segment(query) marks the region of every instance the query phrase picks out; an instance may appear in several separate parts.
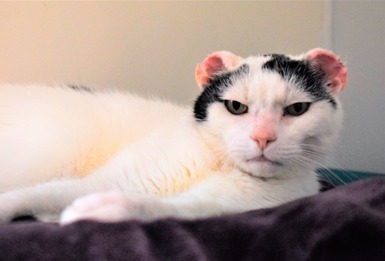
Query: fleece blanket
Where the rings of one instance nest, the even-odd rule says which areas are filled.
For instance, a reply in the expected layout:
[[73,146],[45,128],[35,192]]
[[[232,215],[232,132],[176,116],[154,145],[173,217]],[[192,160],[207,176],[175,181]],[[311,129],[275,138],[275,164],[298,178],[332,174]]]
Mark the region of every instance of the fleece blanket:
[[375,178],[356,182],[324,192],[314,196],[294,201],[275,208],[258,210],[239,214],[192,221],[168,219],[147,223],[132,221],[116,223],[101,223],[84,221],[65,226],[50,223],[26,222],[0,226],[0,260],[91,260],[95,261],[102,260],[297,260],[385,260],[385,179]]

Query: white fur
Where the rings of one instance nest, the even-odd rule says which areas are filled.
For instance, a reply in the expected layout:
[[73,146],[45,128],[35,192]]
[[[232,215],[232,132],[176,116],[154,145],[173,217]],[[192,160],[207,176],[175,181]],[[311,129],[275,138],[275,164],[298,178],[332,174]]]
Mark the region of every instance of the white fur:
[[[261,73],[259,66],[266,58],[255,58],[243,59],[256,72],[238,82],[222,95],[224,99],[237,100],[249,106],[249,113],[241,116],[230,115],[221,103],[211,104],[207,122],[198,123],[193,119],[191,110],[162,101],[148,100],[127,94],[112,92],[79,92],[63,87],[4,85],[0,87],[0,193],[0,221],[5,222],[18,214],[33,214],[47,220],[56,219],[63,208],[69,205],[62,215],[62,222],[67,223],[86,218],[107,221],[116,221],[134,218],[146,220],[170,216],[189,218],[196,218],[274,206],[301,197],[316,193],[318,189],[315,168],[332,143],[340,125],[342,113],[339,108],[336,112],[326,100],[314,103],[309,111],[300,117],[282,118],[283,108],[296,102],[310,101],[306,94],[289,86],[276,73]],[[248,160],[262,153],[249,135],[262,115],[271,118],[279,138],[263,152],[270,159],[283,164],[279,165]],[[305,153],[301,145],[305,139],[315,138],[316,142]]]

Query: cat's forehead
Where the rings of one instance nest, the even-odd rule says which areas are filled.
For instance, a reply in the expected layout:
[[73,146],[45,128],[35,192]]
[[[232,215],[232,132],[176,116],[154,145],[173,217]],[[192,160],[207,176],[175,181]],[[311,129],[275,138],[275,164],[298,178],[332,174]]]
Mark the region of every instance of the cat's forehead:
[[[242,70],[246,73],[239,73],[235,75],[232,81],[233,85],[225,89],[221,97],[226,100],[236,100],[250,105],[252,103],[258,104],[261,106],[273,106],[286,105],[287,102],[298,99],[307,99],[308,97],[307,93],[297,87],[296,77],[292,75],[291,80],[285,79],[285,77],[276,71],[265,67],[278,56],[276,55],[263,55],[261,56],[255,56],[245,59],[243,66],[247,66],[248,70]],[[295,60],[296,58],[287,57],[287,59]]]

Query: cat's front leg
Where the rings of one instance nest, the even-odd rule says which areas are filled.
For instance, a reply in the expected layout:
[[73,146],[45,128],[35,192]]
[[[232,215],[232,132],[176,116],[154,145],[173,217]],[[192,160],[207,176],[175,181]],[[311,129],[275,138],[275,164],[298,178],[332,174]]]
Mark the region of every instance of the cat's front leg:
[[186,219],[200,218],[244,211],[264,207],[271,206],[278,203],[273,201],[267,203],[263,199],[264,192],[257,190],[255,182],[264,182],[258,181],[248,175],[237,172],[228,175],[214,174],[190,189],[174,196],[165,198],[140,194],[124,194],[120,192],[100,193],[89,195],[78,199],[61,214],[61,223],[66,224],[81,220],[90,220],[112,222],[135,219],[147,221],[167,217],[188,218]]
[[78,179],[58,180],[45,183],[34,186],[24,188],[11,191],[0,194],[0,223],[8,223],[14,218],[19,216],[32,215],[36,217],[40,220],[49,221],[54,221],[58,220],[60,214],[63,209],[77,198],[93,191],[100,191],[107,190],[93,180],[85,178],[86,179]]
[[8,193],[4,193],[0,194],[0,223],[7,223],[11,221],[12,219],[20,214],[21,215],[28,215],[32,213],[27,213],[25,212],[22,214],[21,213],[18,206],[20,205],[19,197],[15,193],[7,192]]
[[160,213],[164,214],[168,211],[168,206],[158,198],[154,196],[143,195],[136,193],[123,193],[119,191],[110,191],[112,192],[98,193],[93,193],[77,199],[62,212],[60,220],[61,224],[66,224],[81,220],[89,220],[114,222],[133,219],[144,220],[150,220],[159,217]]
[[38,192],[37,194],[33,193],[34,188],[26,188],[3,193],[0,196],[0,223],[8,223],[12,221],[12,219],[22,216],[27,216],[31,215],[41,220],[51,220],[60,213],[60,207],[65,207],[61,204],[65,204],[63,198],[60,203],[58,202],[53,205],[48,194],[46,200],[37,195],[42,193]]

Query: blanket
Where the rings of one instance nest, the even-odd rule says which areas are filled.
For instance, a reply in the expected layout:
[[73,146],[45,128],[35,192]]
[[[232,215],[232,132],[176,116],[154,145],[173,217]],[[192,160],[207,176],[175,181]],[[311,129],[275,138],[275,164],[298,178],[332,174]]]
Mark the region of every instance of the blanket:
[[0,226],[0,260],[91,260],[95,261],[102,260],[306,260],[385,260],[385,178],[372,178],[329,190],[320,194],[290,202],[274,208],[257,210],[244,213],[191,221],[186,220],[166,219],[148,223],[133,221],[114,223],[103,223],[84,221],[64,226],[52,223],[22,222]]

